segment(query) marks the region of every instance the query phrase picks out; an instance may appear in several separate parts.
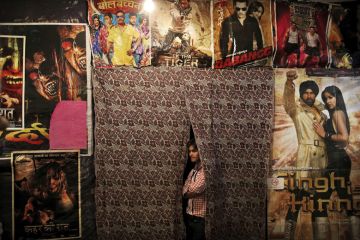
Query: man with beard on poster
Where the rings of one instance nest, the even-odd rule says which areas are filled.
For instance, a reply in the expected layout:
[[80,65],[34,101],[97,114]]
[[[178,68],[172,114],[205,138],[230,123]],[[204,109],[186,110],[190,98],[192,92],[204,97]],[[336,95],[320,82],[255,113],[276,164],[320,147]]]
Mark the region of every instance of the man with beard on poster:
[[[297,136],[298,147],[295,166],[296,171],[296,179],[305,178],[311,178],[313,179],[324,176],[322,170],[325,170],[328,163],[324,139],[317,134],[314,128],[314,124],[318,124],[322,125],[327,119],[326,115],[322,112],[324,109],[324,105],[315,99],[319,92],[319,88],[315,81],[309,80],[302,82],[299,87],[300,100],[295,101],[295,84],[292,82],[298,78],[296,71],[288,71],[286,74],[287,79],[284,88],[283,98],[285,111],[293,120]],[[291,211],[290,207],[286,217],[288,233],[291,237],[295,233],[295,227],[303,226],[306,230],[306,225],[296,224],[298,217],[303,211],[300,206],[296,206],[296,212]],[[321,223],[328,222],[325,211],[313,211],[312,216],[315,220],[314,228],[315,228],[314,234],[319,234],[318,230]],[[295,195],[296,201],[301,201],[305,197],[309,197],[311,189],[307,186],[291,190]],[[313,195],[314,202],[320,197],[316,191]],[[296,231],[298,233],[307,231],[302,229]]]
[[253,43],[255,38],[257,45],[257,49],[263,49],[263,43],[262,34],[259,25],[258,21],[254,17],[247,15],[248,5],[248,0],[233,0],[234,11],[232,15],[228,17],[223,21],[221,25],[220,40],[220,45],[221,55],[224,60],[228,54],[233,54],[237,53],[241,51],[248,52],[254,50]]

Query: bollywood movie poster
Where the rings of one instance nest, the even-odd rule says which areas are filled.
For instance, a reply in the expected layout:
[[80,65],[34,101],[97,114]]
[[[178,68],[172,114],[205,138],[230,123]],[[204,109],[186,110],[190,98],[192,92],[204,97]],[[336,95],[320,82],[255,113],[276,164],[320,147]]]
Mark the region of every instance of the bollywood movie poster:
[[328,33],[328,38],[330,66],[332,68],[343,68],[347,69],[356,68],[360,67],[360,58],[359,45],[360,39],[358,32],[358,18],[357,10],[359,6],[359,2],[351,2],[346,4],[340,5],[331,5],[330,12],[330,17]]
[[214,68],[218,69],[230,67],[249,66],[256,66],[271,65],[272,45],[271,4],[269,0],[257,0],[243,1],[221,0],[215,0],[213,9],[214,47]]
[[166,66],[173,67],[178,66],[203,68],[212,66],[212,48],[211,37],[212,33],[211,28],[211,1],[207,0],[154,0],[155,9],[152,14],[151,26],[152,30],[152,58],[152,65],[157,66]]
[[6,118],[9,122],[9,129],[19,129],[24,128],[24,90],[25,68],[25,48],[26,36],[12,36],[0,35],[0,75],[1,79],[0,90],[0,115]]
[[272,157],[269,164],[270,168],[268,182],[268,239],[358,239],[360,235],[359,229],[360,221],[360,116],[360,71],[347,71],[311,70],[288,68],[277,68],[275,72],[275,107]]
[[329,11],[328,12],[329,5],[318,3],[301,3],[276,0],[275,3],[275,41],[274,45],[275,49],[275,54],[273,60],[273,67],[292,68],[290,67],[322,68],[327,67],[328,61],[327,29],[328,25]]
[[88,15],[91,35],[91,45],[93,57],[93,63],[94,67],[98,67],[109,68],[123,66],[132,66],[136,68],[140,68],[151,64],[151,34],[149,20],[149,15],[143,9],[143,0],[88,0],[89,11]]
[[[59,103],[64,101],[71,102],[75,102],[79,101],[86,102],[87,108],[87,119],[86,123],[88,139],[86,148],[81,149],[81,153],[85,155],[91,154],[92,146],[92,121],[90,116],[92,109],[90,71],[90,67],[88,63],[90,59],[90,47],[87,40],[89,36],[89,31],[85,24],[0,24],[0,33],[5,35],[26,37],[24,67],[23,69],[24,75],[23,79],[16,79],[8,81],[2,81],[2,89],[14,89],[18,86],[24,87],[24,128],[15,130],[9,129],[1,133],[1,139],[4,143],[2,158],[10,158],[11,151],[32,150],[49,150],[49,137],[50,121],[54,110]],[[64,125],[65,132],[68,126]],[[15,98],[15,95],[8,96]]]
[[13,239],[72,239],[81,237],[81,218],[80,173],[80,158],[79,151],[23,151],[12,153],[12,183],[13,207]]

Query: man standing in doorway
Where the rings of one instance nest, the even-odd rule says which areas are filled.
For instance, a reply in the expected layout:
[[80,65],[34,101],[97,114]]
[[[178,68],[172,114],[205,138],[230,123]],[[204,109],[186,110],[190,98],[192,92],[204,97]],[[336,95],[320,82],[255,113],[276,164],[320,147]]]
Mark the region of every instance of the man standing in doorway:
[[183,187],[183,197],[188,200],[188,205],[186,211],[186,240],[205,240],[205,216],[206,210],[205,187],[205,174],[203,166],[198,150],[196,142],[194,140],[190,140],[187,145],[188,152],[191,162],[195,163],[194,168],[190,172],[187,178]]
[[229,54],[233,54],[242,51],[254,51],[253,45],[254,39],[255,38],[257,45],[257,49],[263,49],[263,43],[262,34],[259,25],[258,21],[253,17],[247,15],[248,4],[248,0],[233,0],[234,9],[234,13],[230,16],[225,19],[222,23],[220,35],[220,48],[223,60]]

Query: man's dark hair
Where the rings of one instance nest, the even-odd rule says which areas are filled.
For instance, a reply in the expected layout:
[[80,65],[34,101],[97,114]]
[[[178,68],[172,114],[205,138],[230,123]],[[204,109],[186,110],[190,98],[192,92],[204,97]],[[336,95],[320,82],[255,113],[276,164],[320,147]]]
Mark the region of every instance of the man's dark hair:
[[129,18],[133,16],[137,16],[137,14],[135,13],[129,13]]
[[113,18],[111,13],[106,13],[105,12],[104,17],[107,16],[111,18],[112,19]]
[[307,89],[311,89],[315,95],[316,96],[317,96],[319,92],[319,88],[315,81],[311,80],[308,80],[303,82],[300,84],[299,91],[301,99],[303,94]]
[[92,20],[97,19],[100,21],[99,15],[97,14],[95,14],[92,16]]
[[125,14],[125,12],[121,10],[120,10],[116,12],[116,15],[121,12],[124,16]]
[[233,0],[233,4],[235,7],[236,3],[237,2],[245,2],[248,6],[248,0]]

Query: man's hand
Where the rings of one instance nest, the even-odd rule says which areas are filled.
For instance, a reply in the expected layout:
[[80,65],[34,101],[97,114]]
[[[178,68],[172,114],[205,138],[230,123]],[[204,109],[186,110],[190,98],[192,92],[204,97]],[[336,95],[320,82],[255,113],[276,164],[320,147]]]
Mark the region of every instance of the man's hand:
[[131,49],[127,51],[127,55],[130,56],[132,55],[134,51]]

